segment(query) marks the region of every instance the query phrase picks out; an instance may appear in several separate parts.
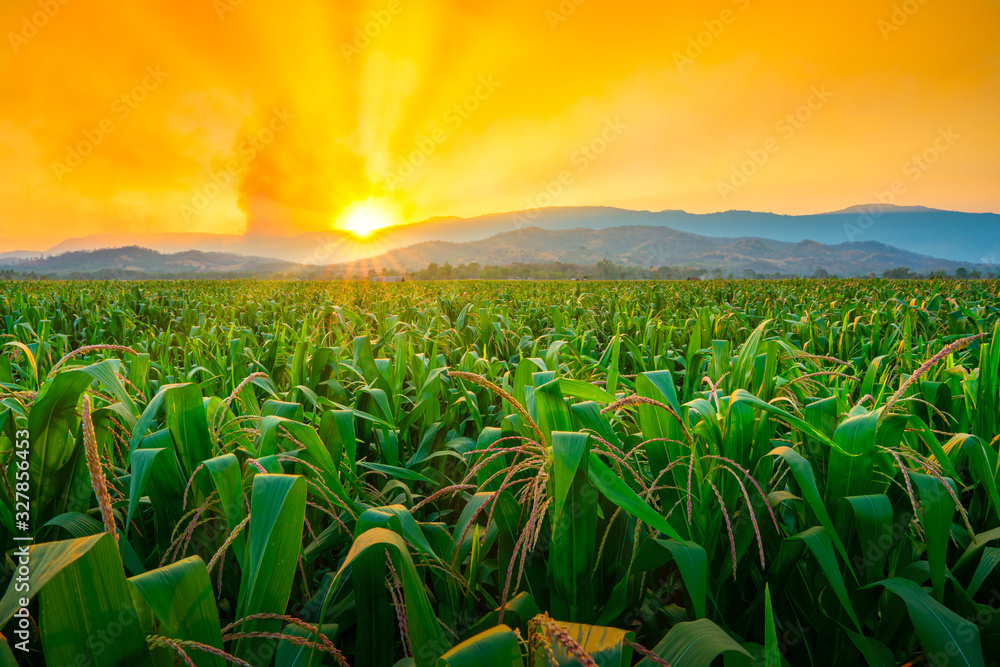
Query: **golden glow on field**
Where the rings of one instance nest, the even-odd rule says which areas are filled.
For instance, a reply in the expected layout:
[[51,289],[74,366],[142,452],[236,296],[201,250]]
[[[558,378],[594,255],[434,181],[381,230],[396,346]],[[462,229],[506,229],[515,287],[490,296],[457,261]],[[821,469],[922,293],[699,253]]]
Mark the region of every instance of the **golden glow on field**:
[[345,208],[338,218],[335,224],[336,228],[348,231],[362,239],[369,237],[378,230],[402,223],[398,211],[391,203],[374,198],[370,198],[365,200],[353,202]]

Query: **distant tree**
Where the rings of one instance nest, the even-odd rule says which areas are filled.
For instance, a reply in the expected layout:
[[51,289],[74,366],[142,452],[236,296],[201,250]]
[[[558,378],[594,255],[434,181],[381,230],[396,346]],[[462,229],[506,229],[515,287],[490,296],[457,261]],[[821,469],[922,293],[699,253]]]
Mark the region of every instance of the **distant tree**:
[[883,272],[883,277],[886,279],[904,279],[913,277],[912,273],[909,267],[896,267],[898,268],[889,269]]
[[757,273],[753,270],[747,267],[742,273],[742,277],[746,279],[753,279],[757,277]]
[[969,279],[980,279],[982,278],[982,274],[979,270],[975,269],[971,270],[968,275]]
[[967,268],[963,267],[960,267],[955,270],[955,278],[962,280],[969,278],[969,272]]
[[677,267],[675,270],[675,278],[679,280],[686,280],[690,278],[701,278],[704,272],[702,269],[691,267]]
[[829,272],[824,268],[821,267],[816,269],[813,275],[814,278],[819,279],[829,278],[830,276]]

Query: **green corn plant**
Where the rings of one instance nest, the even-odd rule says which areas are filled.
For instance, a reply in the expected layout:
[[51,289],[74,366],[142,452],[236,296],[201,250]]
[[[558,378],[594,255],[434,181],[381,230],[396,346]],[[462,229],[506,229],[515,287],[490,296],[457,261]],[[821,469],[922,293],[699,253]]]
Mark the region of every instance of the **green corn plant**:
[[[845,281],[582,284],[479,282],[385,284],[254,281],[0,284],[0,544],[0,624],[3,664],[87,664],[436,665],[994,664],[999,650],[1000,524],[996,406],[999,400],[998,286],[991,283]],[[24,536],[30,538],[27,572],[19,571]]]

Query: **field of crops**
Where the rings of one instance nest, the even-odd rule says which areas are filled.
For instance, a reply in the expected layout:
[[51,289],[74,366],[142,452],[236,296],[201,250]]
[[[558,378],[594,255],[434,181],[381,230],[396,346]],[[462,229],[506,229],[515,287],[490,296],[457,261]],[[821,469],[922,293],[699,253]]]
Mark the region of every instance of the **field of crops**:
[[761,281],[570,283],[404,283],[208,282],[0,283],[0,466],[0,547],[0,665],[227,665],[603,666],[997,664],[1000,659],[1000,511],[997,443],[1000,397],[1000,285],[991,282]]

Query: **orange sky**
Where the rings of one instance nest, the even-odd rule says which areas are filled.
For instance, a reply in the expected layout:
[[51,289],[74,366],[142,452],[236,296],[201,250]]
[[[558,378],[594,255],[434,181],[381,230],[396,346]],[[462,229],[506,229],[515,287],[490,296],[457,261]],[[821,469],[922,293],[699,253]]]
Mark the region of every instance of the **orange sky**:
[[895,202],[970,211],[1000,211],[1000,3],[996,0],[844,0],[834,3],[768,0],[641,3],[628,0],[408,0],[264,2],[260,0],[6,0],[0,14],[0,250],[45,249],[68,237],[120,230],[293,233],[331,227],[349,204],[372,197],[407,221],[442,215],[473,215],[545,205],[610,205],[639,209],[708,212],[735,208],[791,213],[821,212],[869,202],[899,179],[905,184]]

